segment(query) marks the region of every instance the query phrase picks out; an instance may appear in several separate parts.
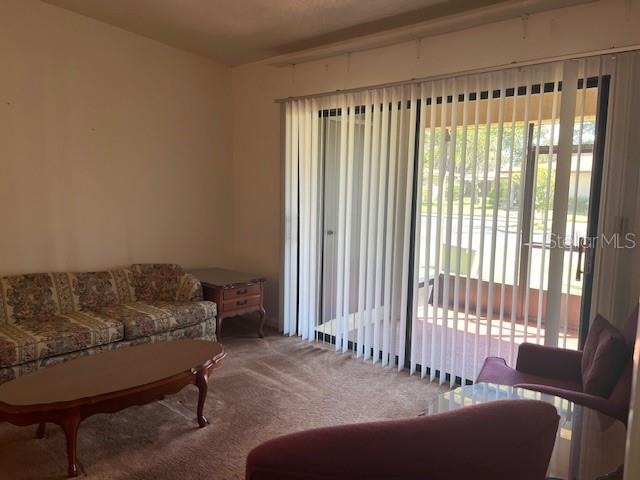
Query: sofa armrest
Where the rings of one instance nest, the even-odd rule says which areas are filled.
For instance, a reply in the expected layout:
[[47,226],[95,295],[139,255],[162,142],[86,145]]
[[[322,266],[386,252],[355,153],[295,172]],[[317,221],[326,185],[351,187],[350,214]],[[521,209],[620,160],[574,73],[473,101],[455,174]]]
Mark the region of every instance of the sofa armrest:
[[521,372],[551,378],[581,382],[581,368],[582,352],[578,351],[553,347],[539,345],[530,343],[524,343],[519,346],[516,369]]
[[199,301],[203,300],[203,291],[201,283],[196,277],[188,273],[186,273],[180,278],[175,300],[178,302],[184,302]]

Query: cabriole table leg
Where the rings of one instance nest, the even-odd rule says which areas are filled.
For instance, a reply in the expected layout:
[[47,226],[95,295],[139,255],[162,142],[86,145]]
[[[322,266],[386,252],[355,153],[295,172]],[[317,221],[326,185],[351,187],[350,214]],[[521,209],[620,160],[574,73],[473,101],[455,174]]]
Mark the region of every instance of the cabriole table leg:
[[68,477],[75,477],[78,475],[78,471],[76,455],[77,431],[81,420],[79,413],[72,413],[62,421],[60,425],[63,429],[65,433],[67,444],[68,470]]
[[197,410],[197,417],[200,428],[204,427],[208,424],[208,420],[204,417],[203,412],[204,405],[208,389],[208,381],[206,369],[200,369],[196,374],[196,385],[199,390],[199,394]]

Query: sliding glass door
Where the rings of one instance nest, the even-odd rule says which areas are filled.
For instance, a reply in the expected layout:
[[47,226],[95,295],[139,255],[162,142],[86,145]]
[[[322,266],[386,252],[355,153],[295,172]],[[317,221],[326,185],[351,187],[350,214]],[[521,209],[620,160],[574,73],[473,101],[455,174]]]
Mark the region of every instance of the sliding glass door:
[[413,165],[416,105],[417,99],[410,96],[411,89],[401,87],[367,95],[343,98],[338,108],[323,109],[318,112],[321,143],[323,207],[322,228],[320,321],[316,327],[317,338],[334,343],[337,350],[351,350],[363,358],[403,367],[406,324],[411,218]]
[[334,344],[336,349],[384,365],[392,365],[451,383],[473,381],[486,356],[499,355],[512,365],[519,344],[526,341],[571,348],[579,347],[580,329],[588,314],[587,307],[602,164],[607,85],[597,59],[563,62],[291,102],[286,105],[286,160],[285,332]]
[[499,356],[514,362],[518,345],[525,341],[577,349],[579,342],[582,294],[585,284],[582,269],[591,262],[581,255],[587,243],[588,222],[598,222],[593,210],[589,219],[589,203],[599,196],[599,180],[593,176],[597,160],[593,157],[601,77],[587,77],[587,63],[523,72],[502,73],[471,79],[445,81],[433,85],[424,108],[424,134],[419,229],[415,255],[419,262],[412,329],[411,369],[422,369],[422,375],[453,383],[474,380],[486,356]]
[[[353,127],[353,153],[350,165],[347,165],[346,156],[341,157],[341,149],[342,111],[336,109],[320,111],[321,119],[320,125],[323,157],[322,176],[323,221],[322,232],[322,264],[321,321],[317,327],[318,336],[321,340],[335,343],[339,317],[338,312],[346,312],[345,329],[343,336],[347,347],[356,341],[355,316],[358,303],[358,277],[350,272],[359,272],[360,258],[357,254],[362,224],[362,194],[364,114],[358,111]],[[350,195],[348,202],[350,206],[350,222],[346,222],[347,189]],[[338,305],[338,291],[343,292],[341,303],[348,301],[348,305]],[[350,273],[345,281],[345,269]],[[346,178],[350,172],[350,183]],[[340,204],[343,203],[342,218]]]
[[[594,145],[596,138],[596,114],[601,93],[596,77],[585,82],[580,80],[576,98],[576,111],[569,166],[562,177],[558,177],[558,137],[560,126],[557,122],[543,124],[539,130],[533,122],[529,124],[528,168],[525,177],[525,222],[522,235],[520,266],[520,284],[527,287],[520,290],[518,297],[518,318],[524,319],[523,340],[539,342],[541,337],[547,338],[547,342],[565,348],[578,349],[581,319],[589,312],[582,312],[582,298],[585,285],[584,268],[591,266],[591,244],[593,240],[588,236],[588,224],[597,222],[597,209],[589,219],[589,206],[593,198],[599,196],[600,188],[599,176],[600,168],[594,156]],[[549,252],[559,247],[564,255],[562,271],[557,270],[561,281],[561,320],[552,337],[545,336],[545,312],[549,288],[548,277],[550,257]],[[564,182],[567,195],[565,234],[562,238],[550,235],[554,213],[553,194],[558,182]],[[588,253],[589,258],[585,258],[585,248]]]

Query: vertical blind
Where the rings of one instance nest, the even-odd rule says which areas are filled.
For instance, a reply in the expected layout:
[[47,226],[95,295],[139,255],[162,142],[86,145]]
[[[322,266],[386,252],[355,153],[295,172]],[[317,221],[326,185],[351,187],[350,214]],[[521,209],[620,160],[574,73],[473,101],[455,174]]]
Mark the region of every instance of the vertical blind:
[[288,101],[285,116],[285,202],[284,333],[334,343],[336,351],[352,351],[358,357],[395,366],[452,384],[474,379],[486,356],[499,355],[512,364],[519,344],[525,341],[576,348],[575,324],[581,285],[573,279],[580,249],[578,238],[586,236],[586,211],[593,159],[598,92],[603,83],[603,62],[599,57],[548,64],[326,97]]
[[[321,101],[307,99],[289,102],[286,107],[286,156],[285,179],[286,184],[285,313],[285,333],[298,335],[308,339],[332,338],[338,351],[354,350],[358,357],[404,366],[412,218],[414,162],[418,87],[412,86],[385,89],[326,98]],[[331,263],[322,262],[322,248],[331,251]],[[332,172],[327,171],[326,164],[335,166]],[[325,228],[332,221],[336,230]],[[322,318],[323,305],[329,314]]]
[[[421,365],[421,375],[452,384],[475,379],[484,359],[491,355],[503,357],[512,364],[519,344],[524,341],[566,346],[569,312],[572,274],[576,253],[576,215],[584,118],[589,106],[587,100],[587,60],[582,60],[516,69],[423,84],[421,120],[424,124],[424,140],[418,148],[424,152],[418,181],[416,235],[418,267],[414,270],[410,367],[412,373]],[[582,95],[576,131],[576,104],[578,85]],[[570,202],[573,215],[568,217]]]

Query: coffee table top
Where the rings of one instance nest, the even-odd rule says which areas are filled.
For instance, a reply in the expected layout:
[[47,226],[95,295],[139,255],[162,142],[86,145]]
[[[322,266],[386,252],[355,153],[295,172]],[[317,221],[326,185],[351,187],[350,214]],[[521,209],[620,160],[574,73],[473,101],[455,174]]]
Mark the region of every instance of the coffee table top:
[[179,340],[128,347],[83,357],[43,369],[0,385],[0,409],[4,406],[24,407],[77,401],[82,399],[98,397],[154,383],[187,373],[220,361],[226,355],[220,343],[203,340]]
[[192,270],[188,272],[195,276],[201,283],[213,286],[226,287],[232,287],[235,285],[244,285],[252,283],[258,283],[265,280],[259,276],[254,274],[229,270],[218,268],[206,268],[202,269]]
[[[594,479],[616,471],[624,462],[626,434],[626,427],[622,422],[591,409],[576,404],[563,398],[526,389],[487,383],[480,383],[454,389],[439,396],[425,413],[430,414],[440,413],[471,405],[498,400],[511,400],[524,399],[545,401],[555,406],[560,417],[557,435],[548,471],[548,479]],[[490,435],[491,426],[487,424],[487,431]]]

